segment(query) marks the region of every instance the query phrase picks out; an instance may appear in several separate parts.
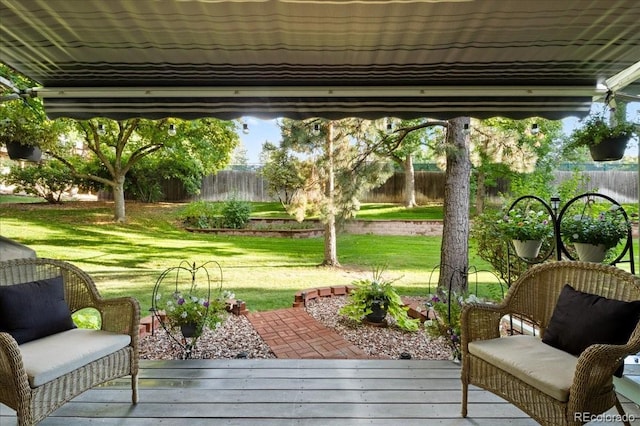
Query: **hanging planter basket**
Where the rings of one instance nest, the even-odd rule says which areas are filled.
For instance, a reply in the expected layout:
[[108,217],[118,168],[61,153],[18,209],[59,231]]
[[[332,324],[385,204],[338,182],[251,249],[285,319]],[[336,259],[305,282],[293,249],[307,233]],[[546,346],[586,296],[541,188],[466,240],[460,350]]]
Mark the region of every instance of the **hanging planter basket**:
[[521,258],[528,259],[534,259],[538,257],[542,244],[542,240],[511,240],[517,255]]
[[10,159],[15,160],[23,160],[36,162],[41,160],[42,152],[40,148],[36,146],[28,145],[22,143],[17,141],[10,141],[6,143],[7,152]]
[[592,244],[573,242],[579,260],[587,262],[601,263],[604,259],[606,255],[606,248],[604,244],[600,244],[596,245]]
[[624,155],[629,138],[629,136],[618,136],[618,137],[606,139],[595,145],[590,145],[589,148],[591,156],[594,161],[611,161],[620,160]]

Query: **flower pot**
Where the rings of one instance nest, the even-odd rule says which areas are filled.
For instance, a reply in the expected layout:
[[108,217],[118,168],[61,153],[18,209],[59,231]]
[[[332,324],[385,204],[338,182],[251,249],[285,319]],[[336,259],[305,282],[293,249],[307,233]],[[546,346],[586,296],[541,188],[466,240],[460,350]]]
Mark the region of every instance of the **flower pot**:
[[372,312],[366,315],[366,320],[371,323],[382,323],[386,317],[387,311],[387,304],[383,301],[374,300],[371,305]]
[[594,161],[611,161],[620,160],[624,155],[629,137],[627,136],[619,136],[617,137],[603,140],[598,144],[589,146],[590,153]]
[[576,250],[579,260],[589,262],[599,263],[603,261],[606,255],[606,248],[604,244],[600,244],[596,245],[592,244],[573,242],[574,246]]
[[36,162],[41,160],[42,152],[40,148],[36,146],[28,145],[23,144],[17,141],[11,141],[6,143],[7,152],[10,159],[15,160],[24,160]]
[[197,324],[191,323],[187,324],[185,324],[180,326],[181,332],[184,338],[191,338],[199,336],[198,328]]
[[542,244],[542,240],[512,240],[512,243],[518,256],[525,259],[535,259],[539,254]]

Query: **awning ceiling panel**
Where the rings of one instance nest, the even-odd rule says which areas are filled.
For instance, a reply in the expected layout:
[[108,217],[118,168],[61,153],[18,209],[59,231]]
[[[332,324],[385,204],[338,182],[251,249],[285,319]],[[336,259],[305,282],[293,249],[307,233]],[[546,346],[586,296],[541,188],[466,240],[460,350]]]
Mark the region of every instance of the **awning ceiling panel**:
[[[209,116],[228,118],[242,115],[306,117],[383,116],[450,118],[457,115],[526,117],[535,115],[553,118],[587,113],[597,84],[640,61],[640,4],[635,0],[547,0],[525,1],[491,0],[364,0],[342,1],[308,0],[184,0],[180,1],[126,0],[3,0],[0,6],[0,60],[39,82],[44,87],[36,92],[43,97],[49,115],[82,118],[99,115],[115,118],[180,116],[186,118]],[[492,89],[478,97],[473,90],[480,87]],[[142,88],[140,93],[128,93],[126,88]],[[68,88],[83,88],[87,90],[71,93]],[[638,92],[637,82],[628,90]],[[227,93],[215,89],[235,88]],[[543,95],[537,95],[538,88],[545,88]]]

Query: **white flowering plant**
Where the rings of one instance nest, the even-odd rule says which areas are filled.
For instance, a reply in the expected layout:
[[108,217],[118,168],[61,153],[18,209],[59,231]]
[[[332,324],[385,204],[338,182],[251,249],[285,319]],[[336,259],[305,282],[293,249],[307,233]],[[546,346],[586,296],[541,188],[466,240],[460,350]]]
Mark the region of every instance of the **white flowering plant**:
[[542,211],[537,211],[529,209],[524,210],[516,209],[510,209],[497,223],[498,227],[502,233],[510,239],[523,241],[530,240],[543,240],[553,235],[553,225],[548,212]]
[[210,300],[191,294],[184,295],[177,291],[172,293],[167,298],[163,298],[161,294],[156,294],[156,305],[157,309],[163,310],[171,328],[178,328],[188,325],[193,325],[196,329],[196,335],[200,335],[204,327],[215,329],[221,322],[224,309],[224,298]]
[[560,226],[562,236],[572,242],[585,243],[597,245],[602,244],[608,249],[615,247],[621,240],[628,236],[630,228],[630,224],[623,215],[622,210],[619,205],[613,205],[608,210],[600,212],[595,215],[589,215],[585,213],[574,215],[562,220]]

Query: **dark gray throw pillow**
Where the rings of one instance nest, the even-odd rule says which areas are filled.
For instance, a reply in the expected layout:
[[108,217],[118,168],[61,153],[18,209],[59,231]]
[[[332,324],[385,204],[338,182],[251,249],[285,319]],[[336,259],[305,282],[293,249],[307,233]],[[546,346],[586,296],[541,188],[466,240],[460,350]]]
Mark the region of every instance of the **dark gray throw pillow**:
[[[567,284],[561,292],[542,341],[547,344],[577,356],[589,346],[596,343],[611,344],[625,344],[636,326],[640,317],[640,301],[625,302],[579,291]],[[622,374],[622,368],[615,372],[618,377]]]
[[76,328],[71,318],[70,310],[64,298],[64,287],[62,276],[27,283],[5,286],[0,286],[0,331],[10,333],[19,344],[24,343],[56,333],[74,328]]

